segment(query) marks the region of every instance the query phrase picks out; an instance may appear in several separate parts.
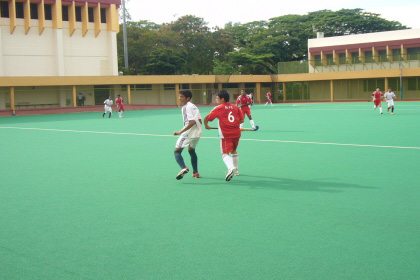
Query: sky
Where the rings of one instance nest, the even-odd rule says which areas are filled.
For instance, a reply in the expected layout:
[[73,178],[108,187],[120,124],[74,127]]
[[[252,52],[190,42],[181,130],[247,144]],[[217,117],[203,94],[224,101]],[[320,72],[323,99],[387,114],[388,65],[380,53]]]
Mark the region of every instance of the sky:
[[289,14],[296,14],[303,15],[315,11],[326,9],[336,11],[344,8],[348,9],[361,8],[368,12],[380,14],[385,19],[398,21],[407,26],[413,28],[420,28],[420,0],[366,0],[362,1],[358,0],[337,0],[333,1],[293,0],[292,1],[276,0],[249,1],[245,0],[240,1],[236,0],[156,0],[152,1],[136,0],[125,0],[127,9],[131,16],[133,21],[146,20],[159,24],[174,21],[180,17],[186,15],[192,15],[203,18],[210,28],[216,26],[222,27],[229,22],[238,23],[236,22],[244,23],[262,20],[268,20],[271,18]]

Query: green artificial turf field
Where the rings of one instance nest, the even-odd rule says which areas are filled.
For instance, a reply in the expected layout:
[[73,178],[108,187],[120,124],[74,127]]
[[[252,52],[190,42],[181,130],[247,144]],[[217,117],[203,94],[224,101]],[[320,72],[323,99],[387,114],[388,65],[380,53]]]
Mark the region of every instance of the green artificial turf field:
[[[382,115],[372,109],[373,103],[361,103],[305,104],[277,104],[273,107],[252,106],[253,117],[260,130],[255,132],[243,132],[238,150],[240,174],[227,183],[224,179],[226,168],[221,158],[217,130],[204,131],[197,149],[201,179],[192,178],[190,172],[180,181],[174,180],[179,168],[174,159],[173,150],[177,138],[171,133],[182,128],[181,109],[127,111],[121,120],[116,113],[111,119],[101,117],[102,113],[89,113],[11,117],[0,118],[1,183],[0,190],[0,279],[382,279],[419,279],[420,223],[420,102],[397,102],[394,116],[386,112]],[[200,107],[201,114],[204,118],[212,108]],[[190,167],[189,154],[183,151],[185,161]],[[250,127],[247,118],[244,126]]]

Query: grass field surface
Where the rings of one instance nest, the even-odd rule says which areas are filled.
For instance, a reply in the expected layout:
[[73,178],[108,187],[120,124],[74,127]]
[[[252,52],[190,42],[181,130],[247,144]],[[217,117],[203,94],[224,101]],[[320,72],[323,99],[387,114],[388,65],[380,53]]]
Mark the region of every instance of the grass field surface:
[[[395,115],[372,110],[373,103],[363,103],[277,104],[273,107],[258,105],[252,107],[253,118],[261,130],[243,133],[238,149],[240,174],[227,183],[224,179],[226,168],[221,158],[217,130],[205,130],[197,148],[201,178],[192,178],[190,173],[179,181],[174,178],[180,170],[172,154],[177,137],[171,135],[182,128],[181,109],[127,111],[121,119],[115,114],[111,119],[102,117],[102,113],[87,113],[10,117],[0,118],[1,183],[0,190],[0,279],[414,279],[419,279],[420,223],[420,102],[396,102]],[[210,111],[211,107],[200,107],[201,114],[204,118]],[[182,153],[187,166],[191,167],[188,151]],[[251,127],[247,118],[244,126]]]

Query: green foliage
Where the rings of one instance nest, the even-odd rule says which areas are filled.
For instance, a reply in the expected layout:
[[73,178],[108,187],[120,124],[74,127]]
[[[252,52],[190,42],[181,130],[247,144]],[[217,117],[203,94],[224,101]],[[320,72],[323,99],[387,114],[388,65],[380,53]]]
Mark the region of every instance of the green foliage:
[[326,37],[394,30],[408,29],[397,21],[391,21],[381,18],[379,14],[365,12],[361,9],[342,9],[338,11],[324,10],[312,12],[305,15],[288,15],[272,18],[267,21],[256,21],[243,24],[230,22],[223,28],[210,29],[204,19],[191,15],[183,16],[173,22],[160,25],[148,21],[128,22],[127,26],[129,69],[123,69],[123,52],[122,33],[118,33],[118,50],[120,70],[130,74],[260,74],[269,74],[276,73],[277,63],[289,61],[302,61],[307,60],[307,40],[316,37],[316,31],[324,32]]

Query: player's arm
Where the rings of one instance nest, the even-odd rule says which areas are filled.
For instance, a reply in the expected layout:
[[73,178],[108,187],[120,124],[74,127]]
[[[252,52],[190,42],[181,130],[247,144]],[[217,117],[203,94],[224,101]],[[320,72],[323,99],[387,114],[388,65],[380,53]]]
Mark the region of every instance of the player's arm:
[[216,116],[217,115],[212,114],[213,110],[211,113],[204,118],[204,125],[206,129],[211,129],[211,128],[208,124],[208,122],[210,122],[214,120]]
[[186,126],[182,129],[180,131],[176,131],[175,130],[174,135],[179,135],[186,131],[192,127],[196,124],[195,120],[190,120],[187,126]]

